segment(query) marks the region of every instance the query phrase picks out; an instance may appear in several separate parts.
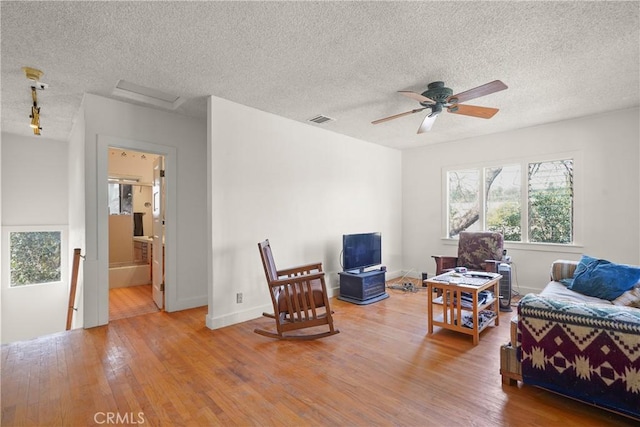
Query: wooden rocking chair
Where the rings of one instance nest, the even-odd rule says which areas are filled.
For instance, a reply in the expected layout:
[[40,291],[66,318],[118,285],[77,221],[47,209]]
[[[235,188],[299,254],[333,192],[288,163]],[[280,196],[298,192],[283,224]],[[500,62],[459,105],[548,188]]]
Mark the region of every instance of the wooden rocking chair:
[[[263,313],[264,316],[275,319],[277,331],[273,332],[256,328],[254,332],[272,338],[295,340],[309,340],[325,337],[339,333],[334,327],[324,276],[321,263],[317,263],[280,270],[276,269],[269,241],[265,240],[258,245],[275,313]],[[306,334],[292,334],[289,332],[307,328],[319,327],[327,325],[328,331]]]

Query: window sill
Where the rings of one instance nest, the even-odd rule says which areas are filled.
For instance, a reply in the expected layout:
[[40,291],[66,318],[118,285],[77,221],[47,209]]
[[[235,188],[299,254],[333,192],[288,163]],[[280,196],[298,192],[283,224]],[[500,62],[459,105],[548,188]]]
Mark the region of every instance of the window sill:
[[[569,253],[573,254],[576,253],[581,254],[584,249],[584,245],[574,244],[564,244],[542,243],[518,242],[505,242],[504,246],[508,250],[538,251],[543,252]],[[458,246],[458,239],[442,238],[443,245]]]

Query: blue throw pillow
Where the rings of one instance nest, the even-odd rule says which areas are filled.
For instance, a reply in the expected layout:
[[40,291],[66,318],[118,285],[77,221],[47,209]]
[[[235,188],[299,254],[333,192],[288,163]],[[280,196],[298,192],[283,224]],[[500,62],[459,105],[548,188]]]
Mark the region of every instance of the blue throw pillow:
[[[576,269],[574,272],[574,277],[586,270],[588,265],[593,262],[599,260],[599,259],[586,255],[582,255],[582,256]],[[606,262],[604,263],[609,263],[609,261],[604,260],[600,260]]]
[[578,265],[575,270],[572,278],[561,279],[560,282],[566,286],[570,289],[573,283],[575,277],[586,269],[588,264],[594,261],[596,261],[599,259],[586,255],[582,255]]
[[617,264],[605,260],[595,259],[588,263],[584,269],[574,275],[573,283],[568,288],[572,290],[586,295],[608,300],[613,300],[632,288],[640,281],[640,267],[635,267],[627,265]]

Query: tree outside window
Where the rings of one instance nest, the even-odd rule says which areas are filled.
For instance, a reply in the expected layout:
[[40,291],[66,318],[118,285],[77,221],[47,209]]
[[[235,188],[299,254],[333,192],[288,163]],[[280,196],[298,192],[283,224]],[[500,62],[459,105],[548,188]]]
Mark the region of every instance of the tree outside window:
[[479,216],[480,212],[479,208],[480,178],[480,170],[465,170],[451,171],[448,173],[449,211],[449,237],[453,237],[459,234],[460,231],[479,231]]
[[[460,170],[452,170],[447,172],[448,237],[455,237],[462,231],[476,231],[483,230],[500,232],[507,241],[519,241],[568,244],[573,242],[573,159],[549,161]],[[523,171],[527,172],[526,180],[527,186],[522,193]],[[524,219],[525,211],[529,216]]]
[[485,207],[486,229],[489,231],[500,232],[507,241],[522,241],[522,230],[521,219],[522,215],[521,202],[521,169],[520,165],[509,165],[502,167],[486,168],[486,202]]
[[61,281],[62,275],[62,233],[58,231],[27,231],[25,232],[9,232],[9,241],[10,287],[57,282]]
[[558,243],[571,243],[573,239],[573,160],[561,160],[551,162],[533,163],[529,164],[528,174],[529,232],[529,240],[533,242]]

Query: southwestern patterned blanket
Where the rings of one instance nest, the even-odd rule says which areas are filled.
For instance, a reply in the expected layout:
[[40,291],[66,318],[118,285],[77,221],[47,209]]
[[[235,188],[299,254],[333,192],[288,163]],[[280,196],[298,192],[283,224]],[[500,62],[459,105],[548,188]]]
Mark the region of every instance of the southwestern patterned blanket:
[[550,299],[529,293],[519,303],[519,358],[522,363],[523,383],[538,386],[599,406],[640,419],[640,309],[602,304],[581,303]]

